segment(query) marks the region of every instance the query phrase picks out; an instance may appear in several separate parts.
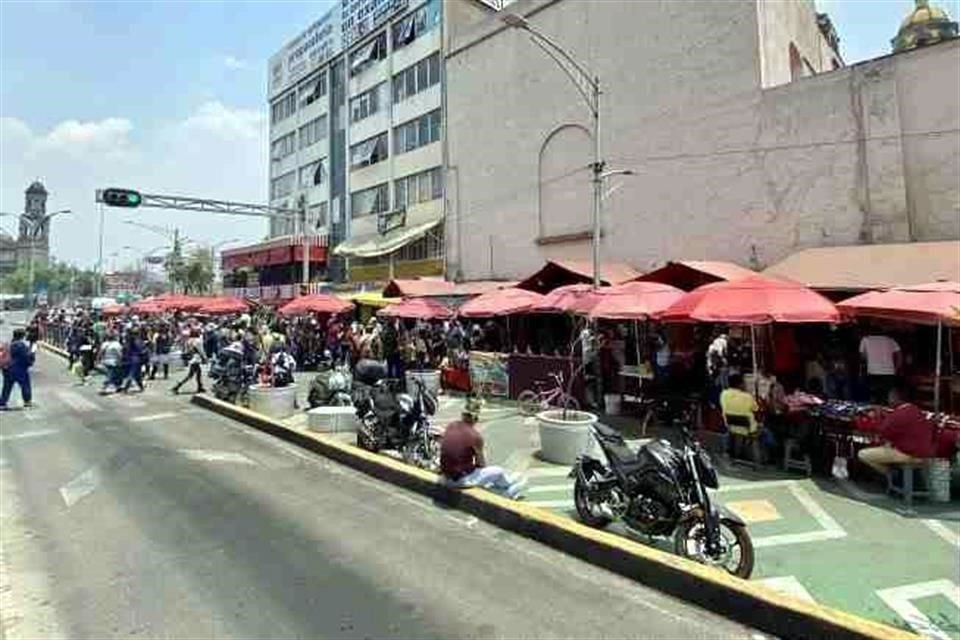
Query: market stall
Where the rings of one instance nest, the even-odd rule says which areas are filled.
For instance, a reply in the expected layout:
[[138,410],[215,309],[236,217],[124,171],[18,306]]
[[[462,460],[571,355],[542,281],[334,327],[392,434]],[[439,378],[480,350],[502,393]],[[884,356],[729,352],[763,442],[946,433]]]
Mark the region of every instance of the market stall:
[[312,294],[296,298],[280,307],[278,311],[281,315],[287,316],[309,314],[309,313],[338,315],[353,310],[353,305],[349,302],[340,299],[334,296],[326,294]]
[[453,311],[441,303],[429,298],[408,298],[399,302],[386,306],[376,314],[381,317],[421,320],[450,320],[454,315]]

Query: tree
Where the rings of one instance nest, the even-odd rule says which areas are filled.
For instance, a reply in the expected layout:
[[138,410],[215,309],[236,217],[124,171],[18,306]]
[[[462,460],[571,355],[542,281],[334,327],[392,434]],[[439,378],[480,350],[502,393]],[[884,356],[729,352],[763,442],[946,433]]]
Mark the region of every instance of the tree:
[[182,282],[185,293],[205,293],[210,290],[214,279],[212,253],[209,249],[199,248],[194,251],[183,264],[181,272]]

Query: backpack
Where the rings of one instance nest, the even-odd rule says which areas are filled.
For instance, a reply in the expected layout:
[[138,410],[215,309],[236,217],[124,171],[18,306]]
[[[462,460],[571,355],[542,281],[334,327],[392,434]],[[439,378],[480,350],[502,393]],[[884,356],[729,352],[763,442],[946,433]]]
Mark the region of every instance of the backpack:
[[10,353],[10,347],[9,343],[3,342],[0,345],[0,369],[5,369],[9,367],[12,361]]

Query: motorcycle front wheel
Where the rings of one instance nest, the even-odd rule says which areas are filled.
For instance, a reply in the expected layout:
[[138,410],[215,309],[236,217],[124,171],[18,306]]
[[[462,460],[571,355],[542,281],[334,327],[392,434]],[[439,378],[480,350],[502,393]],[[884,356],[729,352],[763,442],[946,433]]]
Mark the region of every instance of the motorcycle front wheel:
[[706,527],[702,519],[691,519],[682,523],[678,528],[675,535],[675,550],[678,555],[706,565],[722,568],[732,575],[745,579],[749,578],[752,573],[755,559],[752,541],[745,526],[723,520],[719,521],[720,533],[724,547],[720,555],[713,557],[706,554]]
[[590,495],[589,489],[585,483],[583,483],[578,474],[574,488],[574,500],[575,506],[579,519],[585,524],[591,527],[598,528],[604,528],[612,522],[611,518],[601,513],[599,506],[594,501]]

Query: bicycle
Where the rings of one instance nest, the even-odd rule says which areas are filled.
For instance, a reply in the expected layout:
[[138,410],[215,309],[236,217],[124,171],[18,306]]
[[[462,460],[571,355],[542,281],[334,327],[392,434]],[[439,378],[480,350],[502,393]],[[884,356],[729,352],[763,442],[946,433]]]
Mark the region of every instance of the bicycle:
[[559,408],[573,410],[579,410],[580,406],[578,401],[564,390],[564,378],[562,373],[550,373],[556,385],[548,389],[544,389],[545,383],[541,381],[534,381],[535,390],[528,389],[521,392],[516,398],[522,415],[527,416],[534,416],[538,411],[553,408]]

